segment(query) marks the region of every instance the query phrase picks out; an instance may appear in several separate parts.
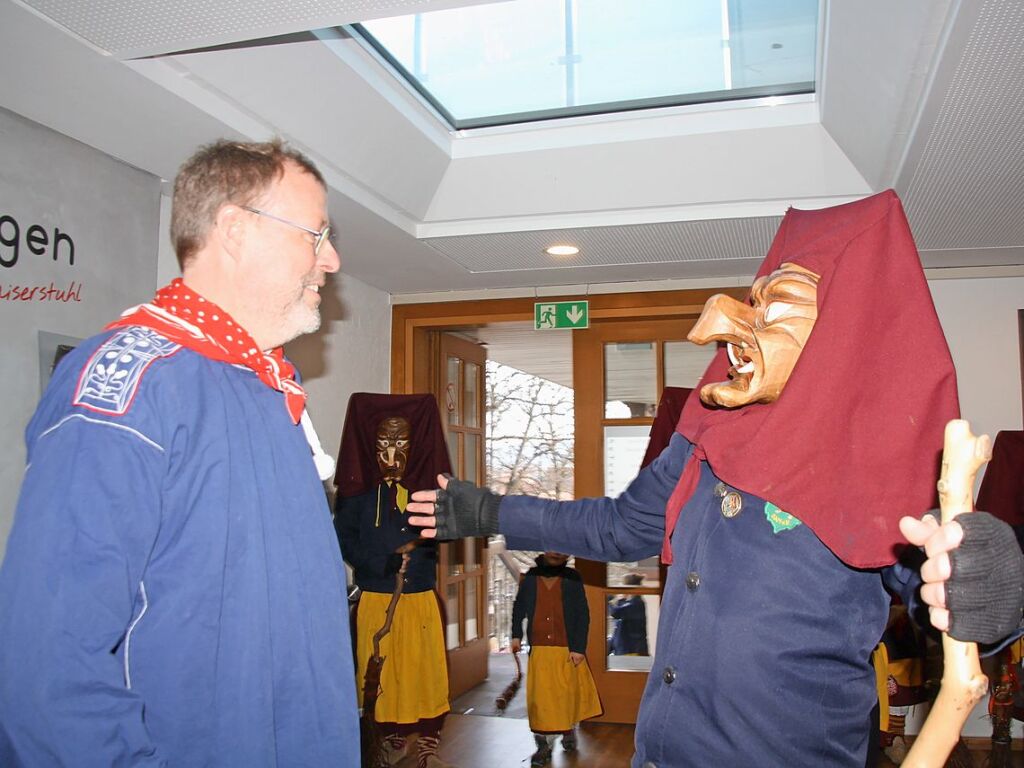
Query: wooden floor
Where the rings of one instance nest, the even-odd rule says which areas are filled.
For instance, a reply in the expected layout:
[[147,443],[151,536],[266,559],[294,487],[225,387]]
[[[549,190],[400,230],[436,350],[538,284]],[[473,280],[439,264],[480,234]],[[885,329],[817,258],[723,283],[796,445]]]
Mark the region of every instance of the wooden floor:
[[[528,768],[530,756],[535,751],[532,736],[526,720],[453,714],[448,717],[444,728],[440,756],[459,768]],[[583,723],[579,728],[579,750],[575,753],[563,753],[559,741],[555,746],[552,758],[548,765],[552,768],[627,768],[633,756],[633,726],[596,723]],[[980,742],[972,745],[971,755],[977,768],[987,766],[988,751]],[[1015,749],[1011,762],[1013,767],[1024,766],[1024,753]],[[877,768],[894,768],[894,764],[882,754]],[[411,755],[400,764],[400,768],[415,768],[416,761]]]
[[[452,714],[446,719],[439,756],[460,768],[522,768],[528,765],[535,746],[527,720]],[[554,768],[623,768],[629,765],[633,752],[633,727],[628,725],[582,723],[578,732],[578,752],[566,753],[561,749],[560,740],[555,745],[552,759],[548,765]],[[401,762],[401,768],[415,768],[415,759],[411,756]]]
[[[528,768],[535,746],[526,716],[525,699],[525,683],[504,712],[499,712],[494,704],[495,697],[501,692],[512,678],[514,667],[511,657],[506,654],[494,654],[490,660],[490,678],[479,686],[454,700],[443,730],[440,757],[459,768]],[[633,755],[634,726],[597,723],[584,723],[579,726],[578,752],[565,754],[557,740],[549,768],[627,768]],[[967,739],[972,759],[979,768],[987,765],[989,745],[986,739]],[[1014,740],[1013,768],[1024,768],[1024,758],[1019,740]],[[398,768],[416,768],[414,744],[409,755]],[[896,768],[884,754],[879,755],[878,768]]]

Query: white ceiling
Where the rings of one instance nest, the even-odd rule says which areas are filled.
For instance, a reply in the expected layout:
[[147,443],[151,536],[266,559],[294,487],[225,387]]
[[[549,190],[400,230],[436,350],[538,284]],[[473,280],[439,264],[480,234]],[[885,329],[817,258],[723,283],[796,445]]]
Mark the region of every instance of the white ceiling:
[[[573,285],[660,279],[748,277],[765,252],[779,217],[789,205],[819,208],[894,186],[903,199],[926,267],[1024,265],[1024,154],[1020,127],[1024,116],[1024,3],[986,0],[827,0],[821,5],[824,36],[818,94],[773,105],[763,102],[658,110],[453,134],[356,41],[332,26],[372,18],[472,3],[468,0],[26,0],[0,0],[0,105],[168,180],[196,146],[222,136],[262,139],[280,134],[316,159],[329,183],[332,219],[340,232],[344,271],[392,294]],[[576,241],[583,250],[569,262],[546,256],[541,249],[554,239]]]

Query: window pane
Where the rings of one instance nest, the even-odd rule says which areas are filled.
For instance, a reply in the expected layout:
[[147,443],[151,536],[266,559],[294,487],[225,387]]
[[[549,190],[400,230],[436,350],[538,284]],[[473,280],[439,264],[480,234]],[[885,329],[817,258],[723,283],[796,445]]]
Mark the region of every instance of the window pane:
[[477,406],[478,394],[478,387],[480,372],[480,365],[466,361],[465,366],[465,390],[464,425],[468,427],[480,427],[479,414]]
[[685,341],[678,342],[666,342],[664,348],[665,385],[674,387],[695,388],[700,379],[717,350],[717,344],[698,345]]
[[607,112],[639,100],[657,100],[657,104],[677,104],[812,91],[815,78],[818,0],[739,0],[696,2],[652,0],[625,5],[619,0],[517,0],[368,21],[356,27],[399,64],[403,76],[428,95],[460,127],[508,122],[510,115],[540,111],[543,117],[592,112]]
[[622,418],[653,417],[656,410],[657,398],[656,355],[654,342],[610,343],[604,345],[605,391],[605,418]]
[[659,595],[627,593],[608,596],[606,623],[607,651],[607,669],[617,671],[649,671],[652,665],[656,642],[658,620],[660,609]]
[[463,540],[463,561],[466,572],[476,569],[480,564],[477,555],[477,551],[479,539],[470,538]]
[[[649,440],[650,427],[646,425],[622,425],[604,427],[604,464],[605,496],[617,497],[637,475]],[[659,558],[655,556],[638,562],[608,563],[606,572],[608,586],[621,586],[625,585],[651,587],[656,587],[660,584]]]
[[449,650],[458,648],[460,644],[459,633],[459,603],[458,599],[459,589],[459,584],[451,584],[447,586],[446,601],[447,622],[446,633],[446,648]]
[[478,578],[470,578],[464,582],[465,586],[465,608],[466,612],[465,627],[465,642],[468,643],[478,637],[478,619],[477,590]]
[[445,393],[449,424],[457,425],[461,423],[460,418],[460,395],[461,391],[460,380],[460,360],[450,356],[447,360],[446,373],[446,386]]
[[637,475],[649,441],[651,427],[647,425],[604,426],[604,492],[606,496],[617,497],[622,491]]
[[660,559],[657,555],[639,561],[614,563],[609,563],[607,570],[607,586],[612,587],[633,587],[656,588],[660,586]]
[[462,574],[464,570],[464,548],[459,541],[454,541],[446,545],[448,561],[448,567],[447,571],[449,576],[457,576]]
[[458,446],[459,442],[459,433],[451,429],[447,434],[446,438],[451,466],[455,476],[461,479],[465,479],[460,470]]
[[479,435],[470,433],[464,433],[464,454],[463,458],[464,468],[464,474],[460,475],[461,478],[474,483],[480,483],[481,479],[478,475],[479,464],[478,461],[478,448],[480,439]]

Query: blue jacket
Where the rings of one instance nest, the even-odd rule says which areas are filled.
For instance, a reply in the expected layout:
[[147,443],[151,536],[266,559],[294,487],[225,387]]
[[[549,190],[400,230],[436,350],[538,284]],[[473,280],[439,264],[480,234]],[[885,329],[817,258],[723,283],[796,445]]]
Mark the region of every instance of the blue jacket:
[[28,463],[0,579],[0,766],[41,766],[359,766],[359,739],[343,569],[325,497],[301,429],[288,418],[281,393],[271,390],[247,370],[210,360],[145,329],[127,328],[86,341],[62,361],[26,431]]
[[[699,485],[682,512],[672,540],[675,563],[669,568],[661,608],[655,659],[641,703],[636,730],[635,768],[706,768],[710,766],[864,767],[871,710],[876,700],[875,681],[869,660],[886,624],[889,600],[878,571],[852,570],[835,557],[808,527],[767,505],[764,500],[721,484],[705,461],[701,463]],[[560,551],[602,561],[633,561],[659,553],[664,530],[665,505],[691,453],[692,446],[678,433],[663,453],[616,499],[583,499],[568,503],[510,495],[500,503],[500,527],[511,548]],[[739,492],[743,507],[734,518],[722,514],[722,493]]]

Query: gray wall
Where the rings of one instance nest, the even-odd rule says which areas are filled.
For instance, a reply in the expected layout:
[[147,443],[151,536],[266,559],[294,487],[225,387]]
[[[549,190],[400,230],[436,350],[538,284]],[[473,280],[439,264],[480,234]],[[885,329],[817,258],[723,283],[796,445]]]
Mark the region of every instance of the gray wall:
[[[156,288],[160,179],[116,161],[105,154],[0,108],[0,325],[4,353],[0,358],[0,378],[4,382],[0,415],[0,445],[5,446],[0,464],[0,553],[4,552],[25,462],[23,431],[36,404],[48,365],[40,366],[41,353],[51,359],[54,343],[62,338],[81,339],[97,332],[125,308],[149,299]],[[62,238],[53,253],[57,230],[74,244],[74,260],[70,263],[70,243]],[[56,290],[67,291],[62,302]],[[17,234],[17,254],[13,243]]]

